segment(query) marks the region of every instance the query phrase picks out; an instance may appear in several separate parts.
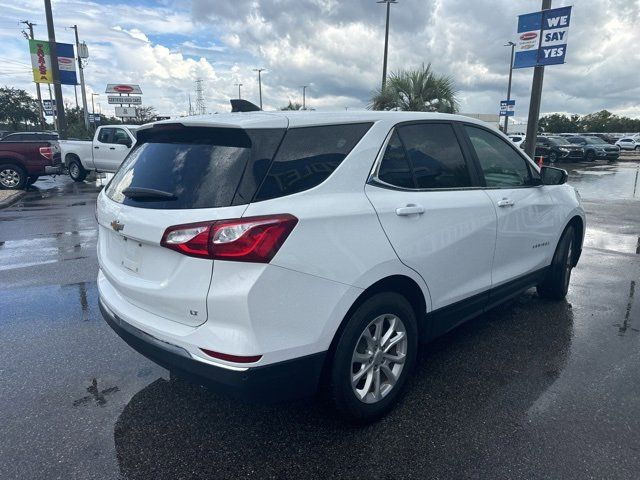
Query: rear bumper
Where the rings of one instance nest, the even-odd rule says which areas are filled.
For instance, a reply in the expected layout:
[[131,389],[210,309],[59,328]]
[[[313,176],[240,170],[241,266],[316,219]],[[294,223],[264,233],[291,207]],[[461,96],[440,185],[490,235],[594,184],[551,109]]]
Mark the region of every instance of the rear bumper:
[[195,359],[185,349],[158,339],[122,320],[99,300],[101,313],[111,328],[128,344],[137,351],[161,366],[208,386],[215,390],[239,398],[264,402],[273,402],[305,397],[313,395],[317,390],[326,354],[322,352],[272,364],[235,370],[214,366]]
[[54,175],[61,174],[64,172],[64,168],[61,164],[57,166],[45,166],[44,169],[45,175]]

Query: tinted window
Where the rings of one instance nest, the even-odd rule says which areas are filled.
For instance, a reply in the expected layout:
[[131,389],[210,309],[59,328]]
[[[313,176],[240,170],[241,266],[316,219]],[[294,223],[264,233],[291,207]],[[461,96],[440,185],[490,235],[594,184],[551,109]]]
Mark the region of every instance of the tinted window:
[[114,131],[113,137],[111,143],[117,144],[123,142],[128,142],[130,141],[129,137],[126,132],[122,129],[117,127]]
[[488,187],[514,187],[532,185],[529,168],[525,159],[518,154],[508,143],[496,135],[486,130],[474,127],[465,126],[476,153]]
[[[188,209],[221,207],[248,203],[262,180],[285,131],[278,129],[247,130],[227,128],[209,128],[191,127],[159,130],[150,129],[138,133],[139,142],[131,152],[106,189],[107,196],[116,202],[143,208],[166,209]],[[124,190],[131,187],[159,190],[174,195],[175,199],[143,198],[131,198],[124,195]]]
[[282,143],[255,200],[260,201],[284,196],[310,189],[318,185],[328,178],[360,140],[370,127],[371,123],[361,124],[335,125],[314,127],[296,128],[288,130]]
[[405,154],[404,148],[396,131],[394,131],[385,151],[385,153],[380,165],[378,173],[378,179],[391,185],[406,188],[415,188],[415,185],[411,169]]
[[418,124],[402,126],[398,129],[400,137],[404,145],[414,175],[417,188],[450,188],[469,187],[471,183],[469,172],[452,126],[448,124]]
[[102,143],[112,143],[113,133],[114,129],[112,128],[103,128],[100,132],[98,137],[98,141]]

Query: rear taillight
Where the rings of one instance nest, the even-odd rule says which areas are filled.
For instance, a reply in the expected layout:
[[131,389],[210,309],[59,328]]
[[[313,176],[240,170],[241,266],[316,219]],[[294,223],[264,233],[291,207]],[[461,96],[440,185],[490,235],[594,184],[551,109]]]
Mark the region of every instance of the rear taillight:
[[53,159],[54,152],[52,147],[40,147],[39,149],[39,153],[44,157],[49,160]]
[[288,214],[255,217],[180,225],[167,228],[161,241],[161,246],[172,249],[189,256],[222,260],[264,263],[270,262],[298,222],[297,218]]

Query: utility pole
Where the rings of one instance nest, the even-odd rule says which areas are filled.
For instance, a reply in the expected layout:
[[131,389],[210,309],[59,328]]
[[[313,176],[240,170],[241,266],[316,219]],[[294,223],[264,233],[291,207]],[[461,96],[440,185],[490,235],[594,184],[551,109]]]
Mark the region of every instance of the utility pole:
[[85,126],[88,132],[89,128],[89,118],[88,114],[86,92],[81,53],[80,50],[80,46],[78,30],[77,25],[73,25],[71,28],[75,30],[76,49],[78,66],[81,86],[81,92],[83,108]]
[[91,93],[92,112],[93,122],[93,127],[94,133],[96,129],[96,125],[95,108],[94,97],[97,96],[101,95],[97,93]]
[[262,97],[261,78],[261,72],[266,70],[263,68],[256,68],[252,70],[258,72],[259,88],[259,100],[260,110],[264,109],[263,108]]
[[302,87],[301,85],[303,95],[302,110],[306,110],[306,88],[308,87],[307,85],[303,85]]
[[[44,130],[46,123],[44,116],[40,83],[36,82],[36,86],[37,96],[39,111],[39,119],[41,127]],[[19,22],[25,24],[29,30],[28,39],[34,40],[34,32],[33,27],[38,25],[27,20]]]
[[386,3],[386,18],[385,39],[384,50],[383,65],[382,82],[382,86],[381,90],[384,90],[386,85],[387,71],[388,47],[389,28],[390,12],[390,7],[393,2],[393,4],[397,3],[397,0],[380,0],[376,3]]
[[[503,46],[511,46],[511,50],[509,72],[508,88],[507,93],[507,106],[510,99],[511,91],[512,79],[514,56],[514,50],[516,45],[514,42],[510,41]],[[509,111],[505,112],[504,127],[504,132],[506,136],[508,129],[508,120],[509,116],[505,114]]]
[[243,86],[243,84],[242,83],[238,83],[233,85],[238,87],[238,99],[241,99],[241,86]]
[[61,139],[66,139],[66,124],[63,100],[62,91],[60,79],[57,50],[53,18],[51,6],[51,0],[44,0],[45,11],[47,24],[49,43],[51,56],[52,76],[54,87],[58,125],[58,132]]
[[[525,143],[525,153],[533,159],[535,152],[535,148],[537,137],[538,124],[540,111],[544,72],[544,66],[535,66],[534,70],[531,94]],[[546,10],[551,8],[551,0],[542,0],[542,10]],[[543,25],[541,25],[540,36],[542,35],[542,29]]]

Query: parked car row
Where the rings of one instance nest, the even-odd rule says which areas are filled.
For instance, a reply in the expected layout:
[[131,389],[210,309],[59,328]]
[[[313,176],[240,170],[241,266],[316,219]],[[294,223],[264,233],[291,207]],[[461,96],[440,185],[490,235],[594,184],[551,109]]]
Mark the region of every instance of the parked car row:
[[[619,158],[621,147],[607,143],[599,137],[595,136],[561,135],[555,136],[545,135],[537,136],[535,154],[536,159],[542,157],[545,162],[553,163],[563,161],[567,162],[576,161],[588,161],[592,162],[598,159],[604,159],[610,161],[615,161]],[[526,147],[526,140],[514,141],[512,136],[511,140],[525,150]]]

